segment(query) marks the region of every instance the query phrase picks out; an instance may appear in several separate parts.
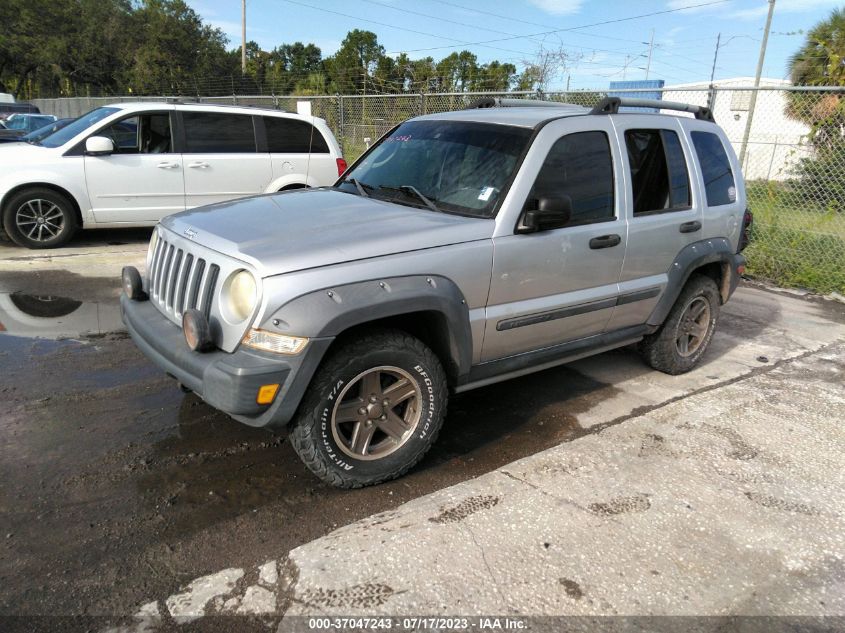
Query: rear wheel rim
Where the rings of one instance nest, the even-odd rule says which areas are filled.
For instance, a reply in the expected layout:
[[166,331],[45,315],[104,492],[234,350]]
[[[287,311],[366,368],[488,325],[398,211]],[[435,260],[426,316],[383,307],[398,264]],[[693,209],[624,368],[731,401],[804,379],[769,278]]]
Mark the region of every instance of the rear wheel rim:
[[64,228],[64,214],[57,204],[48,200],[38,198],[24,201],[17,210],[15,216],[15,223],[18,230],[25,238],[35,242],[45,242],[50,241],[58,237]]
[[676,348],[679,354],[685,358],[692,356],[700,350],[706,339],[710,324],[711,313],[710,304],[704,296],[697,296],[687,306],[681,316],[676,337]]
[[360,373],[347,384],[338,397],[332,411],[331,428],[334,440],[342,452],[357,460],[371,461],[384,458],[401,448],[413,435],[420,421],[422,396],[420,386],[408,372],[396,366],[378,366]]

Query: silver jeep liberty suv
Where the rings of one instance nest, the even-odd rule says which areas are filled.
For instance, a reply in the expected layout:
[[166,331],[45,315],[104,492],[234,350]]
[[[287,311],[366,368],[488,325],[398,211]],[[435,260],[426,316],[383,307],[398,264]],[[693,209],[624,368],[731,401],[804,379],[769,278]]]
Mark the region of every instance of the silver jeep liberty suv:
[[[714,332],[721,305],[733,294],[744,268],[743,248],[750,219],[740,167],[727,139],[706,108],[668,102],[609,98],[593,109],[547,102],[485,99],[462,111],[416,117],[395,127],[357,161],[333,187],[266,195],[194,209],[164,218],[151,239],[144,278],[131,266],[123,270],[122,316],[134,341],[158,366],[212,406],[251,426],[288,429],[292,445],[310,470],[328,483],[351,489],[401,476],[419,461],[434,442],[444,421],[448,395],[637,342],[648,365],[672,375],[690,370],[700,360]],[[687,116],[662,114],[666,111],[686,111]]]

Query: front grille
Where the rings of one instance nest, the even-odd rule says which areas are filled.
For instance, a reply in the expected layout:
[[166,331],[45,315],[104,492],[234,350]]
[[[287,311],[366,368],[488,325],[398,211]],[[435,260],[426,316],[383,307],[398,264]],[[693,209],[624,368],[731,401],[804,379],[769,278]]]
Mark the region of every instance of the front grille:
[[216,264],[207,262],[204,258],[189,252],[168,240],[161,234],[151,259],[148,275],[148,293],[150,297],[167,316],[176,322],[180,322],[183,314],[187,309],[196,308],[209,318],[221,267]]

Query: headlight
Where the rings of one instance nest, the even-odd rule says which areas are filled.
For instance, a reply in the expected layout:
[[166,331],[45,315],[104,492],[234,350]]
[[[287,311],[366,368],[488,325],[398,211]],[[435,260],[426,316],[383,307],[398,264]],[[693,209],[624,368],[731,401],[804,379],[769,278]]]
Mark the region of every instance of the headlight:
[[242,343],[247,346],[254,348],[277,353],[291,355],[297,354],[303,350],[308,342],[308,338],[280,334],[260,329],[250,329],[244,337]]
[[224,283],[222,291],[222,306],[225,318],[234,323],[242,322],[253,313],[257,300],[257,285],[254,276],[246,270],[241,270],[230,275]]

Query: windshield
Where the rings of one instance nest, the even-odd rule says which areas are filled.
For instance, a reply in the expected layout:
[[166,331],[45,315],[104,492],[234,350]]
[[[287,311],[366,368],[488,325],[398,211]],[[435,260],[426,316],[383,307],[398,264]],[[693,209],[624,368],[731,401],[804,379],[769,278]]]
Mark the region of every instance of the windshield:
[[62,119],[46,125],[31,132],[22,137],[21,140],[32,143],[35,143],[52,134],[58,130],[68,125],[74,119]]
[[[531,134],[530,129],[494,124],[451,121],[410,121],[401,125],[375,147],[356,167],[346,174],[339,188],[350,193],[361,193],[354,181],[370,196],[395,202],[477,217],[491,217],[501,194],[513,173]],[[428,204],[419,194],[423,195],[432,204]]]
[[40,144],[46,147],[58,147],[64,144],[99,121],[118,111],[117,108],[103,107],[91,111],[50,135],[40,140]]

